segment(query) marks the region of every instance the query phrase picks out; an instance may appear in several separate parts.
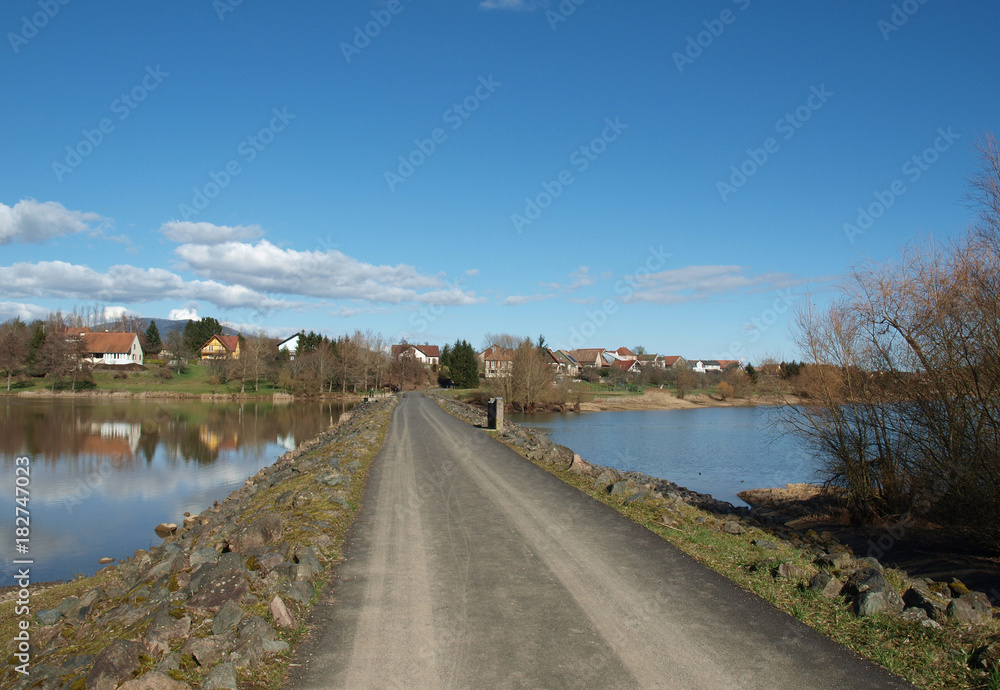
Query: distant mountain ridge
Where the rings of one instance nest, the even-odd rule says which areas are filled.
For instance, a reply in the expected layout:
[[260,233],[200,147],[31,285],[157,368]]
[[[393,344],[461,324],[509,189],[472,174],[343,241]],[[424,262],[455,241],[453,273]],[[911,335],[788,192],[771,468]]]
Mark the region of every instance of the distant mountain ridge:
[[[149,317],[140,317],[143,324],[142,331],[148,329],[150,321],[155,321],[161,338],[165,340],[168,335],[175,331],[182,331],[188,322],[188,320],[172,320],[167,318]],[[101,331],[111,330],[115,327],[115,322],[107,322],[93,326],[92,330]],[[238,335],[240,331],[223,325],[223,327],[221,335]]]

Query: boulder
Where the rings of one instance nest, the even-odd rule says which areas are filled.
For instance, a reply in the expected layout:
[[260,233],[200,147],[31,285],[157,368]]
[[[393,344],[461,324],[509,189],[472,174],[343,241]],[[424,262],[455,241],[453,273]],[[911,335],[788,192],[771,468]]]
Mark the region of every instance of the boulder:
[[111,557],[103,557],[98,559],[98,564],[102,565],[106,565],[112,563],[114,563],[115,559]]
[[165,673],[153,671],[133,680],[127,682],[119,686],[118,690],[189,690],[190,686],[188,684],[175,680]]
[[235,668],[240,669],[251,667],[259,663],[265,656],[263,641],[259,635],[254,634],[240,638],[232,652],[229,656],[229,662],[233,664]]
[[723,526],[723,531],[728,534],[738,535],[744,533],[745,529],[738,522],[730,520],[725,522]]
[[823,554],[816,559],[815,563],[821,567],[826,567],[838,570],[844,568],[852,559],[851,555],[846,552],[837,552],[830,554]]
[[254,521],[238,531],[230,538],[229,543],[230,550],[236,552],[244,552],[259,547],[275,543],[282,538],[283,519],[277,514],[271,513]]
[[279,627],[290,628],[296,627],[298,624],[293,614],[289,611],[287,607],[279,596],[276,594],[269,604],[269,609],[276,623]]
[[984,623],[992,619],[992,614],[987,615],[981,609],[977,609],[974,605],[974,599],[968,595],[964,595],[954,599],[949,603],[946,611],[949,622],[961,624],[968,623],[976,625]]
[[779,548],[775,542],[765,539],[759,539],[755,539],[751,542],[753,545],[763,549],[769,550],[773,550]]
[[156,655],[169,653],[171,648],[170,641],[186,637],[190,630],[192,620],[186,616],[176,619],[165,607],[158,610],[148,628],[144,638],[150,650]]
[[233,568],[217,573],[213,573],[212,577],[200,587],[197,594],[189,600],[187,605],[195,608],[212,609],[219,609],[228,601],[239,603],[249,591],[249,586],[243,570],[239,568]]
[[200,687],[204,690],[238,690],[235,667],[230,663],[225,663],[219,665],[210,672],[201,683]]
[[865,617],[877,614],[883,614],[894,616],[901,614],[905,606],[901,596],[891,587],[884,590],[870,590],[860,594],[856,600],[856,612],[859,617]]
[[241,607],[232,601],[226,601],[220,608],[218,612],[215,616],[212,625],[212,632],[216,635],[222,635],[236,628],[244,616],[244,613]]
[[233,649],[234,641],[231,636],[223,635],[214,635],[209,637],[192,639],[182,648],[182,653],[192,656],[199,665],[207,668],[216,664]]
[[926,586],[921,583],[914,583],[904,594],[904,601],[908,607],[923,609],[929,618],[940,623],[948,620],[947,610],[950,600],[933,592]]
[[776,577],[792,580],[797,580],[804,577],[805,573],[803,569],[799,566],[789,562],[783,562],[778,565],[776,573]]
[[156,535],[162,538],[166,538],[175,533],[178,527],[177,523],[159,523],[154,529]]
[[809,589],[812,591],[829,598],[839,596],[843,588],[843,584],[837,577],[826,571],[815,574],[810,581]]
[[130,679],[140,666],[140,656],[146,652],[144,645],[136,641],[119,639],[113,642],[96,656],[92,670],[87,674],[86,687],[90,690],[114,690],[121,684]]
[[241,637],[257,634],[265,641],[275,640],[275,631],[261,616],[253,615],[243,620],[239,627],[239,633]]
[[928,620],[928,614],[923,608],[915,607],[906,608],[900,615],[898,619],[904,622],[919,623],[925,620]]

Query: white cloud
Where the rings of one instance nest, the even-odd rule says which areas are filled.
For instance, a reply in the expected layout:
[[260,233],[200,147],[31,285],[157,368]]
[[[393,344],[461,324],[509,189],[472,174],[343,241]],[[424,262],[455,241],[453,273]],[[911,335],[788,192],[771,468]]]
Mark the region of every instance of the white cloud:
[[540,294],[525,296],[516,295],[505,298],[503,302],[504,306],[517,306],[528,303],[547,300],[552,298],[555,296],[550,294],[546,295]]
[[26,322],[38,319],[45,319],[51,310],[47,308],[32,304],[9,302],[0,302],[0,322],[18,318]]
[[194,222],[172,221],[162,225],[160,230],[167,239],[181,244],[212,245],[238,241],[252,241],[260,238],[265,234],[259,225],[239,226],[221,226],[206,222]]
[[708,299],[714,296],[755,293],[803,285],[809,281],[789,274],[772,272],[755,275],[747,274],[745,267],[730,265],[707,265],[703,266],[691,266],[663,271],[647,275],[625,276],[624,282],[634,287],[634,292],[628,301],[664,304],[677,304]]
[[85,266],[59,261],[34,263],[17,263],[0,269],[0,291],[13,297],[26,296],[139,303],[167,299],[207,301],[221,308],[248,308],[266,311],[273,309],[292,307],[296,304],[273,298],[241,285],[227,285],[213,281],[185,281],[181,276],[161,268],[144,269],[128,265],[115,265],[102,273]]
[[184,308],[182,309],[174,309],[169,312],[168,317],[169,320],[192,320],[196,321],[200,318],[196,308]]
[[594,278],[590,274],[588,266],[581,266],[580,268],[569,273],[571,280],[570,284],[562,285],[558,283],[541,283],[542,287],[563,292],[571,292],[594,284]]
[[101,223],[106,221],[99,214],[76,211],[70,211],[58,202],[39,202],[33,199],[23,199],[12,207],[0,203],[0,245],[16,241],[20,242],[43,243],[52,238],[87,231],[98,232],[100,227],[92,227],[90,223]]
[[256,244],[229,242],[212,246],[185,244],[176,248],[175,253],[184,262],[184,266],[202,277],[269,293],[289,294],[332,299],[353,299],[376,302],[397,303],[415,301],[453,305],[473,304],[483,301],[473,293],[449,284],[440,276],[423,274],[405,263],[393,266],[364,263],[335,249],[304,251],[279,248],[264,239]]
[[465,271],[466,275],[471,277],[478,276],[481,270],[477,269],[469,269]]
[[115,320],[123,316],[128,310],[123,306],[109,306],[104,308],[103,314],[103,318],[107,321]]

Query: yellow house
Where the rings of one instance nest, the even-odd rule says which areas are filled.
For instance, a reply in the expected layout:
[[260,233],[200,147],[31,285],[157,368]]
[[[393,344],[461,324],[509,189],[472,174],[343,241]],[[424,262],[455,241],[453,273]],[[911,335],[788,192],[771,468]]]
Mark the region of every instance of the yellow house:
[[239,359],[240,349],[239,336],[213,335],[200,349],[200,357],[203,360],[222,359]]

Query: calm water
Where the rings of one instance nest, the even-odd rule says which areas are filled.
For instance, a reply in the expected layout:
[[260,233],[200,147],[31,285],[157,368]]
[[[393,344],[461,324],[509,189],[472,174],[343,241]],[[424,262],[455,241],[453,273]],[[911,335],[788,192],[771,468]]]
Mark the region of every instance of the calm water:
[[[199,513],[240,486],[252,474],[275,461],[278,456],[325,429],[350,407],[339,403],[299,403],[275,404],[268,402],[219,403],[157,400],[38,400],[0,399],[0,551],[6,573],[15,558],[33,558],[33,581],[69,579],[76,574],[94,574],[99,557],[127,558],[137,549],[161,543],[152,530],[159,522],[183,522],[183,512]],[[18,556],[15,550],[15,458],[30,457],[30,554]]]
[[782,433],[772,424],[776,411],[766,408],[707,408],[691,410],[604,412],[574,414],[508,415],[511,421],[548,430],[553,441],[572,448],[587,460],[617,469],[640,471],[738,505],[746,505],[736,495],[744,489],[783,486],[788,483],[817,481],[814,462],[797,439]]

